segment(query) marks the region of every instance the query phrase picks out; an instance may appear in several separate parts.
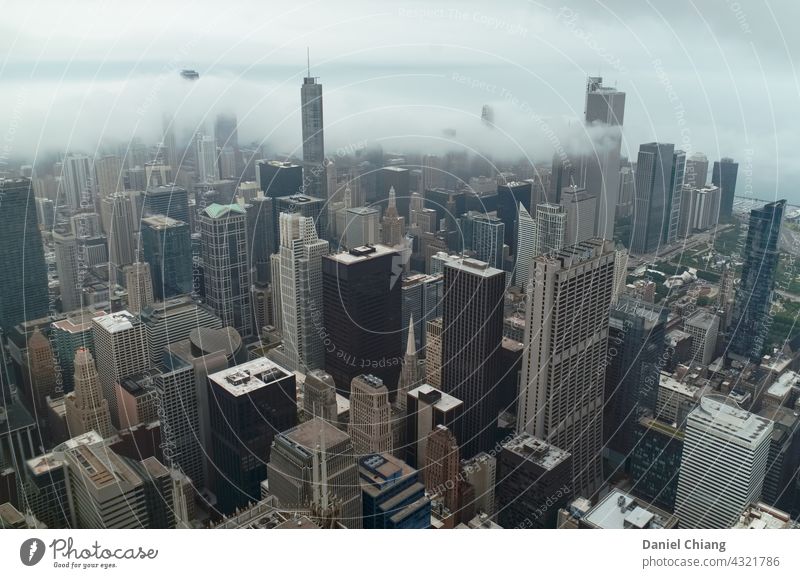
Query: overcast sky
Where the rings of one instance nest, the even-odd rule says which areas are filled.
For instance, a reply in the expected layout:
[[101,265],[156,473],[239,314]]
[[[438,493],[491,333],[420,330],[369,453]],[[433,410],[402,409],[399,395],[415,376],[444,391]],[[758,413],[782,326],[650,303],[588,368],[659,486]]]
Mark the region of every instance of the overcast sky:
[[[538,2],[496,0],[491,2],[373,1],[259,2],[51,1],[0,2],[0,137],[6,159],[54,149],[94,152],[100,142],[139,136],[155,142],[163,114],[174,114],[187,129],[225,109],[238,113],[241,141],[265,141],[273,151],[295,152],[300,145],[299,86],[306,71],[306,46],[310,47],[312,72],[324,85],[326,147],[328,154],[363,140],[380,141],[385,149],[467,147],[499,157],[528,155],[537,161],[552,156],[554,143],[579,138],[585,76],[598,75],[627,93],[623,153],[635,157],[640,143],[655,140],[677,143],[690,152],[703,151],[711,160],[730,155],[740,161],[739,193],[764,198],[786,197],[800,203],[799,81],[792,57],[800,55],[800,40],[792,27],[799,21],[800,7],[795,1],[719,0],[696,2],[678,0]],[[483,104],[493,105],[497,128],[489,131],[478,122]],[[180,68],[196,68],[202,78],[193,84],[178,78]],[[444,141],[443,128],[457,129],[454,142]],[[752,166],[752,185],[743,172]]]

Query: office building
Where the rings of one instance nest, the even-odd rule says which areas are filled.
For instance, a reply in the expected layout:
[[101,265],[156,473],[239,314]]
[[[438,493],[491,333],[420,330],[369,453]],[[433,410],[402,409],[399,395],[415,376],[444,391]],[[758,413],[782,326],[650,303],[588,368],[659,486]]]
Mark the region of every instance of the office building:
[[465,248],[473,251],[477,260],[483,261],[493,268],[503,270],[503,254],[505,230],[505,224],[497,216],[470,211],[460,219],[464,237]]
[[679,227],[681,212],[681,205],[684,201],[682,194],[684,187],[685,166],[686,162],[685,154],[682,150],[673,151],[669,183],[667,189],[666,203],[664,213],[664,222],[662,228],[662,242],[671,245],[677,241],[679,234]]
[[593,508],[584,498],[575,499],[566,508],[559,511],[559,528],[631,530],[646,530],[675,529],[679,519],[643,500],[639,499],[620,489],[612,488],[610,492],[600,499]]
[[333,376],[339,393],[348,396],[352,379],[366,370],[382,380],[393,398],[399,375],[402,358],[401,297],[401,265],[399,253],[380,244],[370,247],[361,247],[345,252],[323,257],[322,263],[323,285],[323,311],[314,313],[315,322],[324,333],[323,342],[325,346],[325,370]]
[[517,245],[515,253],[516,257],[515,276],[515,286],[525,293],[527,286],[529,280],[531,263],[535,255],[535,248],[537,241],[537,236],[536,221],[525,208],[524,205],[520,204],[517,225]]
[[383,217],[381,225],[381,231],[382,243],[391,247],[397,246],[401,244],[405,235],[405,217],[400,216],[397,207],[395,190],[393,186],[389,191],[389,196],[388,205]]
[[379,170],[377,176],[377,200],[381,201],[389,198],[392,188],[395,193],[396,205],[399,216],[405,219],[409,219],[410,197],[410,171],[406,168],[394,166],[386,166]]
[[392,438],[391,407],[389,401],[389,393],[387,388],[381,380],[373,375],[365,374],[352,379],[350,393],[350,418],[348,430],[357,456],[364,456],[377,453],[389,453],[393,451]]
[[716,315],[706,310],[698,309],[684,322],[684,331],[692,336],[691,359],[691,364],[696,365],[708,366],[712,362],[715,357],[717,338],[719,330],[720,318]]
[[572,467],[571,454],[527,433],[521,433],[502,443],[502,449],[497,459],[497,481],[496,492],[498,523],[505,528],[555,528],[558,509],[564,505],[572,492]]
[[443,319],[440,317],[427,322],[425,327],[426,339],[426,379],[427,383],[435,387],[441,387],[442,381],[442,349]]
[[175,220],[189,224],[191,223],[188,197],[188,191],[184,188],[171,184],[170,185],[154,186],[147,187],[144,195],[142,215],[137,215],[137,221],[140,216],[151,216],[162,215]]
[[195,177],[198,182],[205,183],[216,181],[220,178],[217,158],[217,148],[216,141],[213,136],[205,136],[199,133],[195,139]]
[[594,194],[598,200],[595,230],[598,237],[606,239],[613,239],[615,211],[618,203],[620,156],[626,94],[615,87],[604,86],[602,77],[588,77],[586,86],[585,119],[587,127],[601,127],[605,130],[603,144],[594,149],[587,160],[586,175],[586,187],[590,194]]
[[74,367],[73,363],[75,354],[79,348],[87,348],[94,356],[94,344],[92,330],[92,317],[105,315],[101,312],[93,313],[79,310],[71,313],[63,320],[52,322],[50,334],[53,345],[56,362],[56,369],[63,387],[64,394],[72,391],[74,386],[73,378],[74,374]]
[[265,196],[273,198],[293,195],[299,193],[305,194],[303,187],[303,168],[290,162],[285,162],[274,160],[258,160],[256,164],[256,176],[259,188]]
[[735,194],[738,172],[738,163],[734,162],[734,158],[724,157],[719,161],[715,161],[713,166],[712,175],[712,184],[719,187],[721,193],[720,212],[720,218],[729,219],[732,215],[732,211]]
[[95,159],[93,165],[96,178],[96,191],[99,197],[104,197],[110,194],[124,190],[124,174],[122,161],[117,155],[105,155]]
[[685,186],[692,188],[702,188],[706,186],[708,178],[709,161],[705,154],[698,152],[692,155],[686,160],[685,179]]
[[197,328],[222,329],[222,322],[208,306],[195,302],[190,296],[184,295],[151,305],[143,310],[140,317],[144,325],[150,363],[155,366],[162,362],[167,345],[189,338],[192,332]]
[[786,204],[785,199],[751,210],[746,240],[742,256],[743,264],[740,283],[736,286],[729,351],[733,355],[754,360],[760,359],[769,331],[769,324],[765,322],[769,316],[779,257],[779,244],[782,220]]
[[92,318],[92,332],[96,355],[97,368],[103,396],[107,400],[113,425],[119,427],[119,420],[115,385],[124,378],[144,371],[149,365],[144,326],[140,319],[125,310]]
[[572,486],[577,494],[590,495],[597,490],[602,479],[601,464],[603,438],[602,415],[609,312],[613,288],[614,268],[614,253],[610,243],[594,239],[562,249],[559,253],[535,258],[533,268],[537,281],[527,303],[525,343],[527,355],[523,358],[517,416],[517,429],[531,434],[571,453],[573,470]]
[[337,231],[339,234],[339,243],[345,247],[350,248],[355,248],[378,243],[380,239],[379,228],[379,210],[368,207],[355,207],[342,210],[344,220],[341,227],[337,225]]
[[7,273],[0,278],[0,328],[7,333],[15,326],[27,320],[38,319],[48,315],[48,280],[43,247],[35,210],[33,210],[33,192],[30,179],[0,179],[0,206],[2,206],[4,223],[0,232],[0,244],[3,248],[0,254],[0,267]]
[[103,396],[97,370],[95,366],[94,359],[88,349],[81,348],[76,353],[73,361],[74,371],[74,390],[65,396],[66,419],[70,437],[74,437],[88,433],[94,430],[106,439],[114,434],[108,402]]
[[359,474],[362,496],[363,529],[427,529],[430,525],[431,506],[430,500],[425,494],[425,487],[421,482],[419,472],[394,456],[386,453],[366,456],[359,459]]
[[[565,243],[565,237],[567,229],[567,213],[563,211],[560,205],[545,203],[536,207],[535,233],[534,240],[533,257],[548,253],[555,252],[561,249]],[[530,268],[530,263],[526,266]]]
[[338,409],[335,383],[331,375],[319,369],[309,371],[306,375],[303,386],[303,409],[306,415],[310,417],[319,417],[332,423],[336,423],[338,416]]
[[245,210],[236,204],[226,205],[212,204],[202,211],[199,220],[202,248],[205,297],[208,304],[225,325],[235,328],[239,334],[246,337],[252,334],[252,314],[250,300],[250,271],[247,253],[247,220]]
[[103,220],[108,242],[108,255],[113,273],[122,282],[122,271],[125,266],[133,263],[136,259],[135,232],[138,216],[134,215],[130,199],[126,193],[115,193],[104,198],[101,207],[103,214]]
[[413,467],[420,469],[424,467],[427,462],[427,437],[437,426],[442,425],[448,428],[453,433],[457,440],[464,435],[460,431],[462,417],[464,410],[464,403],[460,400],[437,389],[428,384],[422,384],[407,393],[406,402],[405,425],[405,461]]
[[460,468],[459,445],[453,433],[444,425],[437,425],[425,438],[426,452],[423,472],[426,490],[434,499],[438,499],[449,511],[455,512],[459,509],[460,501],[459,486]]
[[94,176],[90,158],[83,154],[69,154],[64,158],[62,166],[61,182],[64,199],[58,199],[59,204],[66,205],[73,210],[78,210],[93,204]]
[[35,413],[44,414],[46,410],[48,397],[54,398],[59,397],[63,392],[63,385],[59,382],[53,350],[50,341],[37,327],[33,332],[27,343],[26,367],[23,368],[23,382],[25,386],[25,394],[29,401],[29,406]]
[[158,421],[159,405],[158,394],[152,386],[155,370],[148,370],[142,373],[123,378],[116,386],[117,405],[119,413],[120,429],[125,430],[141,425],[147,425]]
[[152,283],[149,263],[145,262],[136,262],[123,268],[128,296],[128,310],[135,314],[139,314],[145,308],[153,303],[153,287]]
[[500,366],[505,282],[505,273],[473,259],[456,259],[446,263],[444,269],[444,287],[442,351],[442,390],[464,402],[462,431],[463,439],[459,439],[464,459],[492,448],[498,411],[496,396],[502,370]]
[[753,414],[738,407],[736,403],[720,395],[713,394],[704,396],[699,405],[688,416],[685,440],[676,498],[676,511],[681,528],[726,528],[733,525],[747,505],[758,500],[762,490],[773,427],[772,421]]
[[532,194],[532,183],[525,181],[512,181],[502,183],[497,185],[497,217],[504,223],[503,242],[511,248],[512,254],[515,250],[517,245],[516,232],[520,204],[531,214],[536,210],[531,204]]
[[271,277],[270,256],[276,252],[279,232],[274,217],[274,199],[269,197],[257,197],[250,200],[244,207],[247,214],[248,233],[247,248],[254,283],[261,284],[270,283]]
[[192,258],[191,236],[188,224],[162,215],[142,218],[140,226],[141,244],[142,251],[140,255],[141,260],[149,264],[154,298],[158,301],[163,301],[177,295],[188,294],[193,291],[192,276],[193,263]]
[[683,430],[651,417],[641,417],[634,430],[634,442],[629,459],[629,469],[632,482],[631,491],[644,499],[669,512],[674,512],[685,434]]
[[597,213],[598,198],[595,194],[585,189],[572,185],[561,190],[560,201],[561,209],[566,215],[566,228],[564,234],[564,246],[576,244],[595,237],[595,229],[596,223],[594,218]]
[[674,144],[652,142],[640,145],[636,170],[636,195],[634,203],[633,229],[632,233],[631,252],[640,255],[656,252],[662,241],[665,222],[672,222],[671,206],[667,204],[671,196],[672,170],[674,155]]
[[63,234],[56,231],[52,231],[56,268],[58,275],[62,311],[72,311],[81,307],[81,297],[83,282],[88,267],[85,261],[85,257],[79,253],[80,249],[76,237],[71,234]]
[[329,248],[328,242],[318,238],[313,219],[294,213],[280,213],[279,278],[272,281],[280,292],[283,345],[289,361],[289,369],[305,373],[310,369],[321,369],[325,363],[325,354],[322,335],[317,326],[320,319],[323,297],[322,258],[328,254]]
[[315,418],[275,436],[267,470],[269,490],[276,498],[282,507],[296,509],[312,509],[333,518],[347,528],[362,529],[362,499],[357,459],[349,436],[325,420]]
[[285,431],[295,426],[297,420],[295,375],[266,358],[259,358],[208,376],[211,423],[212,451],[214,462],[219,471],[214,490],[217,500],[217,507],[222,512],[228,514],[250,502],[258,501],[260,493],[260,482],[266,478],[271,445],[276,433]]

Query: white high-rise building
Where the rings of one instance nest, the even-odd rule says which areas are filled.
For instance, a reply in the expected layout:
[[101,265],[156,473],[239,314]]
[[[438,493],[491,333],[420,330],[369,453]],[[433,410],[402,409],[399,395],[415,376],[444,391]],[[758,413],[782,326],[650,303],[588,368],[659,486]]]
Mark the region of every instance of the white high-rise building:
[[197,135],[195,142],[195,156],[196,164],[195,171],[197,182],[212,182],[219,179],[219,169],[217,159],[216,139],[212,136],[207,136]]
[[56,265],[59,279],[59,284],[62,312],[72,311],[81,307],[82,280],[88,265],[79,253],[79,245],[74,235],[68,234],[60,234],[54,230],[53,235]]
[[536,222],[521,202],[519,208],[517,224],[517,241],[516,260],[515,285],[525,293],[529,279],[532,261],[535,256],[536,236]]
[[322,257],[329,252],[329,243],[318,238],[313,218],[304,217],[295,213],[281,213],[279,218],[280,234],[280,247],[279,251],[280,267],[279,285],[281,296],[283,345],[292,370],[306,372],[311,369],[324,368],[324,348],[321,337],[320,326],[322,322]]
[[700,364],[707,367],[714,359],[720,323],[720,318],[712,313],[703,309],[699,309],[684,322],[684,330],[692,336],[691,358],[690,360],[692,364]]
[[602,455],[603,441],[602,416],[609,315],[614,279],[614,252],[611,243],[596,239],[563,248],[557,253],[537,257],[534,261],[532,274],[536,280],[526,306],[525,353],[523,357],[518,406],[517,429],[531,434],[571,453],[573,457],[573,486],[577,494],[590,495],[598,488],[602,478]]
[[389,401],[388,389],[383,383],[381,379],[372,375],[361,375],[354,378],[351,383],[349,432],[357,456],[363,456],[375,453],[392,453],[392,447],[391,407]]
[[567,213],[563,211],[560,205],[548,203],[544,203],[537,206],[536,210],[534,256],[537,256],[548,253],[558,251],[564,246],[567,223]]
[[119,422],[116,385],[125,378],[144,371],[149,365],[144,326],[139,318],[127,311],[121,311],[92,318],[92,332],[95,348],[97,369],[103,395],[108,402],[112,420],[115,426],[119,427]]
[[733,401],[721,395],[712,394],[702,398],[700,403],[688,416],[676,497],[676,512],[681,528],[729,528],[735,523],[748,504],[758,501],[761,494],[767,463],[773,427],[772,421],[742,409]]

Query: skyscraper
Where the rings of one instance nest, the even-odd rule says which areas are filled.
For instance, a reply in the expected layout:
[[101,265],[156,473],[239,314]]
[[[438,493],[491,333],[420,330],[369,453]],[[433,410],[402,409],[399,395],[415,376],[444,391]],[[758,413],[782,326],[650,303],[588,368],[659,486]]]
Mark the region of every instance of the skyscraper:
[[560,204],[562,211],[566,213],[566,227],[564,235],[564,245],[570,245],[582,242],[595,237],[596,233],[594,216],[596,215],[599,202],[597,195],[582,188],[572,185],[562,189],[560,197]]
[[321,334],[315,325],[315,314],[320,315],[322,306],[322,257],[328,254],[328,242],[318,238],[313,219],[294,213],[280,213],[280,278],[274,280],[281,294],[283,344],[292,370],[306,372],[310,369],[321,369],[325,362],[325,353]]
[[525,431],[573,454],[573,488],[578,493],[589,496],[597,490],[602,479],[601,471],[603,435],[602,424],[604,373],[608,333],[608,319],[614,280],[614,252],[610,243],[595,239],[562,249],[553,255],[536,257],[532,274],[535,281],[526,309],[525,347],[527,355],[523,358],[517,418],[517,431]]
[[359,457],[377,453],[392,453],[392,433],[391,412],[388,389],[380,379],[372,375],[367,374],[354,377],[351,383],[350,400],[350,419],[348,431],[352,439],[354,450]]
[[189,295],[182,295],[163,302],[159,302],[143,309],[140,317],[145,326],[145,332],[150,361],[153,366],[159,365],[164,358],[164,351],[167,345],[189,338],[192,332],[200,328],[217,329],[222,328],[222,322],[207,305],[196,302]]
[[409,217],[410,195],[410,171],[406,168],[394,166],[388,166],[380,169],[377,176],[377,199],[379,202],[389,198],[390,192],[393,190],[395,194],[396,205],[399,216],[407,220]]
[[322,85],[317,82],[317,78],[310,76],[310,65],[308,75],[304,79],[301,91],[302,136],[303,140],[303,171],[304,185],[303,192],[320,198],[327,199],[327,181],[325,167]]
[[738,163],[734,162],[734,158],[724,157],[719,161],[714,162],[712,174],[712,184],[719,187],[721,192],[720,218],[731,218],[738,173]]
[[288,196],[300,193],[310,194],[303,191],[303,168],[290,162],[286,162],[274,160],[258,160],[256,164],[256,176],[259,187],[265,196],[274,198]]
[[672,180],[672,169],[674,148],[673,144],[652,142],[640,145],[636,173],[636,183],[631,252],[640,255],[656,251],[662,239],[662,233],[667,214],[671,217],[671,207],[666,204],[671,195],[669,190]]
[[62,311],[72,311],[81,307],[82,280],[86,265],[81,263],[81,257],[77,240],[73,234],[64,234],[54,231],[53,237],[56,266],[58,272]]
[[93,430],[97,432],[105,439],[114,434],[108,402],[103,395],[93,357],[88,349],[80,348],[74,358],[74,390],[66,395],[65,401],[67,426],[71,437],[75,437],[89,432]]
[[83,154],[70,154],[64,158],[62,166],[62,191],[64,195],[64,199],[58,199],[59,204],[66,205],[75,211],[93,205],[94,177],[90,158]]
[[517,225],[517,241],[515,275],[515,286],[524,292],[526,291],[532,261],[535,255],[535,248],[537,241],[536,222],[529,212],[525,209],[524,205],[520,204]]
[[685,177],[685,185],[694,188],[702,188],[706,186],[708,175],[708,158],[701,152],[697,152],[692,155],[686,160]]
[[438,497],[451,512],[457,512],[459,505],[459,484],[460,462],[458,441],[451,431],[444,425],[438,424],[428,435],[425,441],[426,447],[426,457],[424,465],[424,478],[426,489],[430,495]]
[[686,434],[677,490],[676,510],[681,528],[730,528],[748,504],[757,500],[761,494],[767,463],[773,425],[771,421],[739,408],[735,402],[722,396],[713,394],[702,398],[700,404],[688,416]]
[[492,214],[487,214],[471,211],[461,219],[466,248],[473,250],[477,259],[486,263],[491,267],[503,270],[503,253],[505,230],[505,223]]
[[403,239],[405,232],[405,218],[399,215],[397,208],[395,190],[393,186],[389,191],[389,198],[388,205],[383,217],[382,224],[382,240],[383,244],[392,247],[400,245]]
[[589,77],[586,86],[585,120],[587,125],[602,127],[605,133],[604,142],[595,149],[588,160],[586,183],[587,190],[597,196],[598,201],[596,226],[597,236],[606,239],[613,239],[615,211],[618,202],[619,182],[620,156],[625,103],[625,93],[611,87],[604,86],[602,77]]
[[276,497],[282,507],[303,509],[310,508],[318,512],[329,512],[345,527],[353,529],[362,528],[362,502],[357,459],[349,436],[321,418],[316,417],[280,434],[275,437],[268,466],[268,480],[270,492]]
[[513,181],[511,182],[505,182],[497,185],[497,217],[504,223],[504,231],[503,242],[509,246],[513,254],[515,251],[517,242],[515,237],[517,218],[518,220],[518,208],[521,204],[531,215],[536,209],[531,205],[532,191],[532,183],[524,181]]
[[[565,237],[567,226],[567,213],[563,211],[560,205],[548,203],[543,203],[536,207],[535,235],[534,240],[533,257],[560,250],[565,245]],[[530,268],[530,263],[526,266]]]
[[459,429],[462,423],[461,419],[464,409],[464,403],[460,400],[453,397],[428,384],[422,384],[407,393],[406,404],[406,435],[405,460],[414,467],[422,469],[427,462],[427,444],[428,436],[437,426],[442,425],[447,427],[457,439],[463,436]]
[[136,254],[134,240],[137,216],[134,215],[130,199],[126,193],[115,193],[104,198],[101,205],[108,243],[108,251],[109,261],[118,279],[122,281],[122,269],[136,260]]
[[426,529],[430,527],[431,504],[429,499],[425,494],[425,488],[420,479],[420,473],[401,460],[385,453],[362,457],[359,461],[359,471],[363,502],[363,524],[365,529]]
[[162,215],[142,218],[140,226],[141,246],[142,250],[140,258],[149,264],[152,281],[154,298],[160,302],[178,295],[191,293],[193,288],[192,279],[192,255],[191,236],[188,224]]
[[247,220],[245,210],[237,204],[227,205],[212,204],[202,211],[199,219],[202,247],[204,281],[206,301],[225,325],[233,327],[244,337],[252,334],[252,313],[250,309],[250,270],[247,255]]
[[122,311],[92,318],[92,330],[95,349],[97,356],[97,369],[103,395],[108,402],[112,423],[118,427],[119,423],[116,390],[116,386],[123,378],[143,372],[148,366],[148,359],[144,327],[139,318],[126,311]]
[[0,270],[5,272],[0,278],[0,327],[7,333],[16,325],[27,320],[38,319],[48,315],[48,279],[41,236],[39,230],[30,179],[18,179],[0,179],[0,205],[3,211],[3,225],[0,229]]
[[213,182],[219,180],[219,171],[216,140],[211,136],[197,135],[195,142],[195,177],[198,182],[203,183]]
[[188,199],[188,193],[186,189],[173,185],[163,185],[161,186],[148,186],[145,192],[143,206],[143,215],[135,215],[138,220],[143,216],[149,216],[162,215],[186,223],[191,223],[190,219]]
[[444,285],[442,356],[442,390],[464,402],[462,431],[463,439],[459,439],[463,457],[469,458],[481,451],[486,451],[493,446],[497,414],[497,388],[502,372],[500,365],[500,353],[502,334],[505,275],[503,271],[490,267],[485,263],[467,258],[450,260],[444,267]]
[[735,355],[754,360],[760,359],[769,329],[768,320],[779,257],[779,244],[783,215],[786,204],[786,200],[779,200],[751,210],[746,241],[742,257],[744,263],[742,269],[740,283],[737,285],[731,329],[730,352]]
[[260,495],[259,483],[267,477],[267,467],[272,441],[277,432],[285,431],[295,426],[297,421],[295,375],[266,358],[259,358],[208,376],[213,458],[220,473],[216,476],[215,492],[221,512],[228,514],[251,501],[257,501]]
[[669,185],[667,190],[667,194],[662,235],[662,241],[668,245],[674,243],[678,237],[681,211],[682,197],[686,159],[683,151],[679,150],[673,152]]
[[150,270],[150,265],[146,262],[136,262],[124,268],[125,282],[128,294],[128,310],[135,314],[139,314],[145,308],[153,303],[153,289]]
[[323,279],[323,311],[312,311],[315,327],[322,333],[325,350],[325,370],[333,376],[339,393],[348,396],[352,379],[366,370],[383,380],[393,399],[402,361],[401,284],[402,261],[398,253],[382,245],[360,247],[347,252],[323,257],[322,267]]

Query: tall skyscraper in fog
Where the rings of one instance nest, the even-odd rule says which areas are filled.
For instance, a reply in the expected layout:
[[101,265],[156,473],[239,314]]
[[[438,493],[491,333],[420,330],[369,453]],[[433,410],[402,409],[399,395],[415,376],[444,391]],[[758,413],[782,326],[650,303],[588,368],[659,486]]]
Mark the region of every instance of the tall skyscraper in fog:
[[310,369],[318,369],[324,366],[325,356],[321,334],[313,321],[321,319],[322,299],[322,257],[328,253],[328,242],[318,238],[313,219],[294,213],[280,213],[279,219],[280,233],[280,279],[274,279],[276,288],[281,294],[283,344],[290,363],[289,369],[306,373]]
[[662,241],[668,245],[672,244],[677,240],[679,231],[679,225],[681,213],[681,205],[683,201],[682,195],[684,182],[686,160],[684,151],[678,150],[673,152],[665,209],[664,214],[664,222],[662,228]]
[[602,77],[589,77],[586,86],[585,120],[588,125],[597,125],[605,128],[606,135],[602,144],[597,145],[588,160],[586,182],[585,186],[590,193],[596,194],[598,199],[596,229],[598,237],[609,239],[613,239],[615,211],[618,202],[621,138],[626,94],[615,88],[604,86]]
[[742,409],[733,401],[720,395],[706,395],[688,417],[685,440],[676,497],[676,511],[681,528],[729,528],[734,524],[747,505],[758,500],[761,494],[768,458],[773,425],[771,421]]
[[324,163],[323,101],[322,94],[322,86],[315,77],[310,77],[310,66],[308,76],[304,78],[303,84],[301,88],[301,103],[304,175],[304,193],[317,197],[327,199],[327,181]]
[[195,177],[198,182],[212,182],[219,179],[219,170],[217,158],[217,153],[216,140],[211,136],[197,135],[195,142]]
[[0,229],[0,268],[4,273],[0,278],[0,326],[6,333],[16,325],[26,320],[38,319],[47,315],[48,309],[48,280],[41,235],[39,231],[32,187],[30,179],[0,179],[0,206],[3,212],[3,223]]
[[73,234],[64,234],[54,231],[53,236],[54,249],[59,282],[62,311],[72,311],[81,307],[81,285],[83,274],[80,259],[78,242]]
[[610,243],[596,238],[564,249],[556,253],[535,258],[533,274],[537,280],[526,306],[525,355],[522,360],[517,419],[517,429],[531,434],[571,453],[573,457],[573,486],[576,492],[591,496],[602,480],[602,422],[605,362],[607,346],[609,315],[614,279],[614,251]]
[[243,336],[248,336],[252,333],[250,302],[250,272],[247,254],[247,219],[245,210],[237,204],[227,205],[212,204],[201,212],[199,220],[201,237],[206,301],[225,325],[233,327]]
[[661,243],[665,219],[665,215],[670,215],[670,208],[667,203],[670,197],[669,190],[672,179],[674,144],[652,142],[640,145],[636,173],[636,185],[631,252],[639,255],[656,251]]
[[161,301],[182,294],[192,293],[192,257],[191,236],[188,224],[162,215],[142,218],[140,225],[141,249],[140,258],[150,265],[154,299]]
[[[560,205],[548,203],[544,203],[537,206],[536,211],[535,230],[533,256],[537,256],[559,250],[564,246],[567,226],[567,213],[563,211]],[[529,271],[530,264],[527,265]]]
[[756,360],[760,359],[770,326],[769,315],[779,257],[780,232],[786,204],[786,200],[780,200],[751,211],[743,255],[743,264],[740,282],[736,288],[731,329],[730,352],[741,357]]
[[708,175],[708,158],[702,152],[698,152],[691,155],[686,161],[685,176],[684,183],[687,187],[694,188],[702,188],[706,186]]
[[65,157],[62,166],[62,197],[57,203],[69,206],[72,210],[78,210],[84,207],[93,205],[94,174],[92,168],[91,160],[88,156],[81,154],[70,154]]
[[738,164],[732,158],[724,157],[720,161],[716,161],[713,166],[712,177],[712,184],[718,186],[721,192],[720,218],[731,218],[738,173]]
[[441,378],[443,391],[463,401],[465,410],[462,419],[461,429],[464,439],[457,440],[462,447],[462,457],[469,458],[492,447],[497,416],[497,390],[502,374],[500,365],[505,281],[505,273],[501,270],[489,267],[486,263],[472,259],[455,259],[444,263],[444,285],[442,356]]
[[517,242],[515,276],[515,286],[524,291],[526,291],[532,260],[535,255],[536,237],[536,222],[522,204],[520,204],[517,226]]

